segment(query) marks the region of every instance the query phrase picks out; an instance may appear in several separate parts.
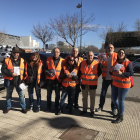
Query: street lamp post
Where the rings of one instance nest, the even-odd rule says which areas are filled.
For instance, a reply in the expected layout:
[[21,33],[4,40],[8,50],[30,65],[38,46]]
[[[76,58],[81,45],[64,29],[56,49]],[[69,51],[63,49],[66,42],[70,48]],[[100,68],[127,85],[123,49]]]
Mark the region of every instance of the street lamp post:
[[82,1],[84,0],[81,0],[81,4],[79,4],[78,3],[77,8],[81,8],[81,30],[80,43],[80,56],[81,54],[82,41]]

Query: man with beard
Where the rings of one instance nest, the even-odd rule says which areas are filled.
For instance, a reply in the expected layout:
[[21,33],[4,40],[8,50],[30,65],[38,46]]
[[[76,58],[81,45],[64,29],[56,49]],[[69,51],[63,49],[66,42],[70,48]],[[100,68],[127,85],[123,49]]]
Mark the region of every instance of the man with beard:
[[[102,88],[100,97],[100,101],[99,108],[98,108],[94,111],[99,112],[103,110],[104,102],[105,104],[105,99],[107,91],[107,90],[110,84],[112,87],[112,78],[109,72],[110,70],[110,69],[116,61],[117,59],[117,53],[114,52],[114,46],[111,44],[110,43],[107,47],[106,52],[106,61],[102,61],[101,59],[102,65],[102,77],[103,79],[102,84]],[[116,115],[117,111],[116,113],[116,108],[112,101],[111,102],[111,106],[112,114],[115,115]]]
[[20,103],[22,109],[22,113],[27,113],[26,107],[25,98],[23,90],[19,87],[21,83],[24,83],[25,78],[26,80],[27,72],[25,68],[25,63],[24,59],[19,57],[19,55],[20,51],[18,47],[13,47],[10,58],[5,58],[3,63],[2,68],[1,70],[3,75],[4,75],[5,82],[4,84],[7,90],[6,97],[7,109],[2,112],[4,113],[8,113],[10,111],[11,107],[11,100],[14,87],[15,87],[18,94],[19,95]]

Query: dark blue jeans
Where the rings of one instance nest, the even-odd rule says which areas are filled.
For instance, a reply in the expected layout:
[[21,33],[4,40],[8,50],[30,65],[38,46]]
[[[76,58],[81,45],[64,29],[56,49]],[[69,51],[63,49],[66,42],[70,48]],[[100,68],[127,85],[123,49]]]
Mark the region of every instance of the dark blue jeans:
[[53,87],[55,91],[55,109],[57,110],[59,106],[60,94],[60,85],[58,84],[52,85],[48,84],[50,85],[47,85],[47,108],[51,108],[51,98]]
[[40,107],[41,101],[41,89],[37,89],[34,87],[29,87],[28,88],[29,100],[30,106],[33,106],[34,104],[33,91],[34,88],[35,88],[37,99],[37,106]]
[[[11,107],[11,100],[14,87],[14,85],[10,85],[7,89],[6,98],[7,105],[7,109],[10,109]],[[18,94],[19,95],[20,103],[22,109],[26,109],[26,105],[24,91],[22,90],[17,86],[18,87],[15,87]]]
[[125,109],[124,102],[125,98],[127,93],[129,89],[130,88],[119,88],[113,85],[112,88],[112,96],[111,97],[113,102],[116,106],[118,110],[118,113],[121,115],[125,114],[124,113],[124,107]]
[[76,90],[76,87],[72,87],[68,86],[70,87],[64,87],[62,88],[62,92],[60,104],[60,109],[63,110],[63,105],[64,107],[65,100],[67,96],[68,95],[69,95],[68,98],[69,103],[70,107],[71,110],[73,108],[73,104]]
[[[110,84],[112,88],[112,80],[107,80],[103,79],[102,84],[102,88],[100,98],[100,102],[99,107],[102,108],[103,108],[103,107],[105,103],[105,101],[107,90]],[[114,104],[112,100],[111,103],[111,109],[112,111],[116,110],[116,106]]]

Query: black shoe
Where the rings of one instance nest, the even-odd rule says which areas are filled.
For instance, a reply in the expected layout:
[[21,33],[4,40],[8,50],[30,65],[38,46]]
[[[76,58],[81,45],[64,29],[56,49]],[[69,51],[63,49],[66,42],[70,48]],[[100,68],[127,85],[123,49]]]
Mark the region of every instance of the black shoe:
[[123,115],[118,115],[118,118],[117,119],[112,121],[112,123],[119,123],[123,121]]
[[58,111],[59,110],[55,111],[55,115],[59,115],[61,113]]
[[78,109],[79,107],[78,103],[77,105],[76,103],[74,106],[75,109]]
[[4,114],[8,113],[10,110],[11,109],[7,109],[3,111]]
[[81,111],[80,115],[85,115],[87,112],[88,111]]
[[118,118],[118,113],[117,115],[113,115],[113,118]]
[[40,107],[37,107],[35,110],[35,112],[39,112],[40,111]]
[[95,111],[97,112],[101,112],[103,110],[100,106],[99,108],[96,108]]
[[27,110],[26,109],[22,109],[22,113],[26,114],[27,112]]
[[26,110],[29,111],[33,110],[33,106],[31,106]]
[[69,103],[68,105],[67,103],[66,109],[69,109],[70,107]]
[[90,117],[94,117],[94,112],[92,112],[94,111],[90,112]]
[[63,109],[60,109],[60,112],[63,113]]

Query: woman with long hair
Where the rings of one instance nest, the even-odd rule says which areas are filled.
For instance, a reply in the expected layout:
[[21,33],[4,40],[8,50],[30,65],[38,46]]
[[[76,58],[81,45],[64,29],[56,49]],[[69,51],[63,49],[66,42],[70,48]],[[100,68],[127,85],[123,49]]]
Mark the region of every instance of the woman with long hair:
[[60,106],[61,113],[63,113],[63,108],[65,100],[68,94],[68,98],[69,98],[68,100],[70,105],[69,112],[71,115],[72,113],[73,105],[76,89],[76,85],[77,85],[79,81],[78,80],[78,76],[79,66],[78,68],[75,60],[73,56],[68,56],[66,60],[66,62],[62,69],[60,77],[62,78],[62,93],[61,97]]
[[[33,110],[33,108],[35,112],[39,112],[40,111],[41,97],[41,89],[40,89],[43,84],[44,84],[43,79],[44,75],[43,77],[43,64],[41,60],[40,61],[40,57],[39,53],[35,52],[31,55],[31,56],[27,62],[26,67],[27,65],[27,74],[26,83],[28,86],[29,101],[30,107],[29,105],[28,111]],[[35,88],[37,99],[37,106],[35,109],[34,104],[33,92],[34,88]]]
[[125,51],[124,49],[120,49],[118,52],[117,60],[113,67],[112,69],[111,67],[110,73],[111,73],[113,78],[112,89],[112,97],[111,97],[113,102],[116,106],[118,111],[118,114],[113,116],[113,117],[117,117],[117,119],[112,121],[112,123],[119,123],[123,121],[124,107],[125,109],[124,105],[124,102],[126,95],[129,90],[131,86],[130,77],[131,76],[133,75],[133,71],[132,66],[130,61],[126,58]]

